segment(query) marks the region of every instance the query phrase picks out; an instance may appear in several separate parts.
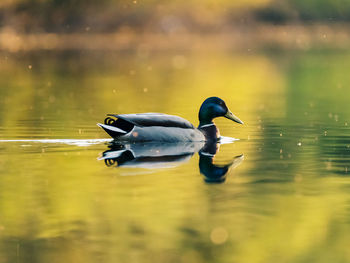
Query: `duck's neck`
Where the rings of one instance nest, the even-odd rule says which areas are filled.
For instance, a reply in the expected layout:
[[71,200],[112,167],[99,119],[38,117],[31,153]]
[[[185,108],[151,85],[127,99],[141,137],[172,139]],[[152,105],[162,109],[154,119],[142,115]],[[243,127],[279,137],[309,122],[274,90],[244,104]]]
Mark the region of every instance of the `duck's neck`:
[[216,126],[213,122],[209,123],[203,124],[201,122],[198,128],[204,135],[207,141],[218,141],[220,137],[220,135],[219,131]]

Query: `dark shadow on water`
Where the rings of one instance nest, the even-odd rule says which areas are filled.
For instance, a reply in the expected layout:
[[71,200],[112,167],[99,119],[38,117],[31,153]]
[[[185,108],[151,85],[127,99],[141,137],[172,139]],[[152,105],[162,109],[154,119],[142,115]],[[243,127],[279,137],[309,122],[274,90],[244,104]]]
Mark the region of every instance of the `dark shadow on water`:
[[235,156],[230,162],[222,165],[216,165],[214,162],[214,158],[219,149],[220,144],[213,142],[194,142],[172,143],[129,143],[113,142],[108,145],[109,149],[103,152],[102,157],[98,160],[104,160],[107,167],[124,167],[150,169],[169,168],[175,167],[187,162],[191,159],[194,154],[198,152],[199,156],[199,168],[200,172],[204,177],[205,182],[210,183],[223,183],[226,179],[226,175],[229,170],[238,166],[244,160],[244,154]]

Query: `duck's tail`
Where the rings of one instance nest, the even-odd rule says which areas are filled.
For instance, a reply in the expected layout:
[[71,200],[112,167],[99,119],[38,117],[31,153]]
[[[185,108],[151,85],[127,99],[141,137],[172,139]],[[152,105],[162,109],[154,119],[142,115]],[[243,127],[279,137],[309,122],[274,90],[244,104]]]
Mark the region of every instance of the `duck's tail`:
[[105,124],[97,123],[98,126],[102,128],[113,138],[114,138],[118,137],[127,133],[128,132],[114,126],[109,125]]

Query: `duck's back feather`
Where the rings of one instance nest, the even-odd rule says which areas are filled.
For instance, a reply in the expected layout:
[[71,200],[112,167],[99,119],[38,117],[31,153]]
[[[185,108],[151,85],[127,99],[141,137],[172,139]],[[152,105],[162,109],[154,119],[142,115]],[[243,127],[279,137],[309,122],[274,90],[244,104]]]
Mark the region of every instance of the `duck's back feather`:
[[156,126],[169,127],[183,128],[188,129],[194,129],[194,126],[187,120],[178,116],[171,115],[159,113],[139,113],[137,114],[108,114],[109,116],[113,116],[119,119],[122,119],[135,125],[135,126],[144,127]]

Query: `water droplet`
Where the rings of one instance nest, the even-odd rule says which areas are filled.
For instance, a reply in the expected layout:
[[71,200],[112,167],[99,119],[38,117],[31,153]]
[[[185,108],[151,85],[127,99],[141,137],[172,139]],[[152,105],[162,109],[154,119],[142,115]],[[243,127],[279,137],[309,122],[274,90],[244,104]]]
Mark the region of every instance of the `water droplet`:
[[297,174],[296,176],[295,174],[294,181],[297,182],[301,182],[302,180],[302,175],[301,174]]
[[228,233],[226,229],[222,227],[216,227],[211,231],[210,236],[211,241],[215,244],[222,244],[226,242],[228,238]]

